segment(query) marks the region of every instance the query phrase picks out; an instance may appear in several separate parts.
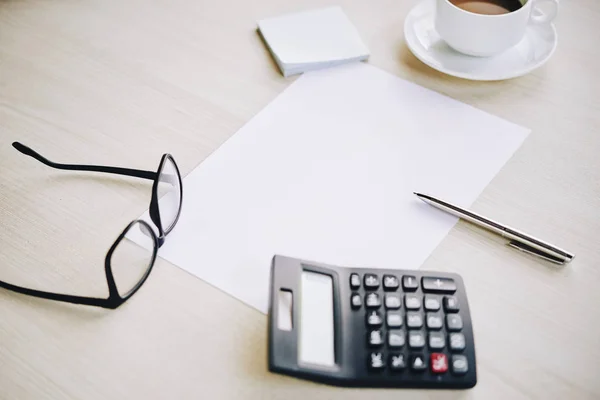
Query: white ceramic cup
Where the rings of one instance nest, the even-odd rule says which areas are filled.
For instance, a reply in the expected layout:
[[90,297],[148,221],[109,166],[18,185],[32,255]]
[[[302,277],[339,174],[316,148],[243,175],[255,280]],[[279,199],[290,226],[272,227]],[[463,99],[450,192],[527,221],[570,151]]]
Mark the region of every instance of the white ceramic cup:
[[[501,53],[515,45],[524,37],[526,29],[529,24],[548,24],[555,18],[558,12],[558,0],[520,0],[523,6],[515,11],[504,14],[494,15],[479,14],[467,11],[454,5],[448,0],[436,0],[435,29],[443,40],[451,47],[457,51],[472,56],[490,56]],[[544,13],[537,6],[542,3],[549,3],[548,11]]]

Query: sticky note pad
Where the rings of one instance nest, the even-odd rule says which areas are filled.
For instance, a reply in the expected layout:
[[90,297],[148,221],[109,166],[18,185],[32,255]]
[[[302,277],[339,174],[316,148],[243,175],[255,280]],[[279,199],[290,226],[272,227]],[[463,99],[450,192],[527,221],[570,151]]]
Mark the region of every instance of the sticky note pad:
[[369,51],[355,27],[340,7],[329,7],[321,9],[300,12],[262,20],[258,22],[258,29],[284,76],[289,76],[312,70],[319,69],[356,61],[366,60],[369,56]]

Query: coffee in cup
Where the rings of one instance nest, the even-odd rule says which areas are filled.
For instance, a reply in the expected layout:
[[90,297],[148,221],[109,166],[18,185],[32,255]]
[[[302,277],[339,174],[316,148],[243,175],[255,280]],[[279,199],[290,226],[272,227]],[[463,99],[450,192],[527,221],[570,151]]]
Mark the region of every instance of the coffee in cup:
[[[491,56],[502,52],[514,46],[524,37],[528,24],[548,24],[556,17],[558,10],[558,0],[436,0],[435,29],[443,40],[451,47],[457,51],[472,56]],[[549,3],[551,7],[549,12],[543,13],[537,5],[542,3]]]
[[491,15],[497,15],[506,14],[520,9],[523,5],[520,0],[450,0],[451,3],[460,8],[467,11],[478,14]]

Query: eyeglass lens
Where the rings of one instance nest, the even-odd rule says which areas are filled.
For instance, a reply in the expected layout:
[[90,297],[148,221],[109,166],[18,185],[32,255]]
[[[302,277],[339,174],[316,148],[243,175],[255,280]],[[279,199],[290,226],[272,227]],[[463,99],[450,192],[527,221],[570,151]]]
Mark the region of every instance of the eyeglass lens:
[[136,243],[130,240],[126,240],[125,236],[120,240],[112,254],[110,262],[112,272],[119,295],[123,298],[127,298],[149,272],[151,266],[155,243],[153,238],[153,234],[147,226],[138,221],[130,226],[126,234],[135,235],[140,243]]
[[165,233],[168,233],[173,227],[177,218],[181,204],[181,193],[179,173],[171,158],[167,157],[159,174],[157,187],[158,205],[161,224]]

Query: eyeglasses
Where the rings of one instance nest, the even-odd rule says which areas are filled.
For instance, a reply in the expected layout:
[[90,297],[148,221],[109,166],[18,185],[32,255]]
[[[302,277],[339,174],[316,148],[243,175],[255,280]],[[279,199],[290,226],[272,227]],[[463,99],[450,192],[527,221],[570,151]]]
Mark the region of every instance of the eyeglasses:
[[[102,172],[153,180],[152,193],[149,209],[150,218],[158,230],[158,236],[149,224],[142,220],[135,220],[128,224],[109,249],[105,259],[105,271],[109,292],[108,298],[98,298],[78,296],[48,292],[26,288],[0,281],[0,287],[19,293],[50,300],[115,309],[134,295],[147,279],[154,265],[158,249],[164,242],[166,236],[172,231],[180,216],[183,193],[180,172],[171,154],[163,154],[156,172],[107,166],[63,164],[52,162],[30,148],[18,142],[13,142],[13,147],[20,152],[37,160],[50,167],[63,170]],[[144,243],[138,244],[124,239],[130,233]]]

